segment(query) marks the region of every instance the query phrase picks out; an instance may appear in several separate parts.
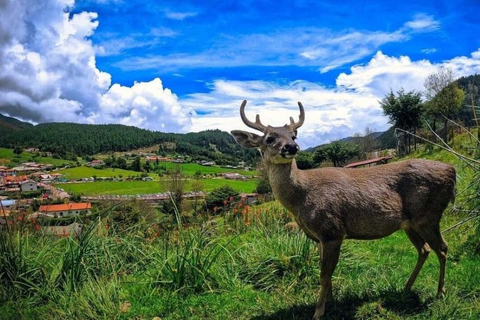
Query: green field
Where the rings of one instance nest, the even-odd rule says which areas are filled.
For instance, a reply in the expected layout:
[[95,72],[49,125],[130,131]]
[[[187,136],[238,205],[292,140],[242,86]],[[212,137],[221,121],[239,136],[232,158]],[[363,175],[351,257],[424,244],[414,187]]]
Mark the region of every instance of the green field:
[[[51,164],[55,166],[59,166],[70,165],[74,163],[74,161],[60,159],[56,159],[51,157],[36,157],[32,154],[27,152],[23,152],[19,155],[15,155],[12,150],[14,149],[0,148],[0,159],[8,159],[11,160],[9,163],[5,163],[5,165],[10,165],[14,164],[15,165],[22,162],[35,162],[43,164]],[[1,166],[1,160],[0,161]]]
[[[90,196],[101,195],[128,195],[151,194],[161,193],[166,191],[164,184],[160,181],[98,181],[100,182],[68,183],[56,184],[56,186],[63,189],[67,192],[77,194]],[[228,185],[238,191],[243,192],[250,193],[256,188],[257,182],[256,180],[243,181],[220,179],[204,179],[200,180],[203,184],[203,191],[209,192],[224,185]],[[190,192],[192,180],[188,180],[184,190]]]
[[[59,173],[68,179],[75,180],[83,178],[98,177],[114,177],[119,178],[121,175],[124,179],[130,176],[136,177],[140,175],[141,173],[134,171],[113,168],[97,169],[93,167],[81,166],[79,167],[71,168],[55,171],[55,173]],[[152,178],[156,176],[155,174],[151,174]]]
[[[60,173],[69,179],[75,179],[94,177],[92,176],[101,177],[118,177],[121,175],[125,178],[129,176],[138,176],[142,173],[139,172],[114,168],[97,169],[93,167],[81,166],[79,167],[59,170],[55,172]],[[248,171],[224,168],[213,166],[203,166],[198,164],[186,163],[187,164],[181,164],[182,175],[193,177],[198,170],[204,175],[211,175],[228,172],[237,172],[248,177],[258,174],[256,171]],[[163,163],[169,171],[170,170],[174,169],[176,165],[172,163]],[[150,173],[149,176],[158,177],[158,175],[154,173]]]

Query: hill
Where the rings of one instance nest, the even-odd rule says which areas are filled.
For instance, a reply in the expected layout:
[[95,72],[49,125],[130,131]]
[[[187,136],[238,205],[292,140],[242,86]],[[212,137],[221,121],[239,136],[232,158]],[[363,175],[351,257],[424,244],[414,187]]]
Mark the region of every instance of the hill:
[[[396,147],[396,139],[394,133],[394,128],[393,126],[384,132],[374,132],[364,137],[354,136],[344,138],[339,141],[358,144],[362,144],[364,140],[369,140],[374,148],[375,149],[380,150],[387,149],[391,149]],[[304,151],[308,152],[315,152],[319,148],[329,145],[331,143],[327,143],[318,146],[309,148]]]
[[100,125],[69,123],[43,123],[35,126],[12,118],[1,116],[0,121],[0,147],[11,148],[38,148],[42,151],[48,151],[61,158],[72,158],[103,153],[108,153],[117,151],[121,152],[158,145],[160,152],[181,154],[190,156],[195,160],[205,160],[214,161],[220,164],[235,164],[239,161],[254,162],[258,157],[256,150],[246,150],[241,148],[229,133],[218,130],[212,130],[196,133],[181,134],[152,131],[129,126],[116,124]]

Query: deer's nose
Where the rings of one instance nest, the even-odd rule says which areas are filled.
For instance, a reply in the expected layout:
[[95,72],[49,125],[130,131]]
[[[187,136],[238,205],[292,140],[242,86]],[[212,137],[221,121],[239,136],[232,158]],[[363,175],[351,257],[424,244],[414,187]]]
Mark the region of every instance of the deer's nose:
[[297,144],[287,144],[282,147],[282,153],[286,154],[295,155],[299,150],[299,148]]

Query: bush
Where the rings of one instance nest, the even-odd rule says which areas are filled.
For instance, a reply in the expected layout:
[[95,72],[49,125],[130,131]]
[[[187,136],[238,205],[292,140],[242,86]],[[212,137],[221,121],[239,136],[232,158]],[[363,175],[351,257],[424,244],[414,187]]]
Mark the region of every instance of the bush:
[[240,200],[240,193],[229,186],[225,185],[221,187],[216,189],[215,189],[207,196],[206,201],[207,210],[211,210],[215,213],[219,212],[224,209],[228,209]]

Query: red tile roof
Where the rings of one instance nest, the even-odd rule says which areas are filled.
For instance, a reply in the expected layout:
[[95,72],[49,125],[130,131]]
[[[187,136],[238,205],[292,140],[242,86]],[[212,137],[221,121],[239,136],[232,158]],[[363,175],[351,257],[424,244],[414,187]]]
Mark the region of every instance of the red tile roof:
[[68,204],[45,205],[41,205],[39,209],[40,212],[52,212],[65,211],[82,210],[86,210],[91,209],[91,203],[70,203]]

